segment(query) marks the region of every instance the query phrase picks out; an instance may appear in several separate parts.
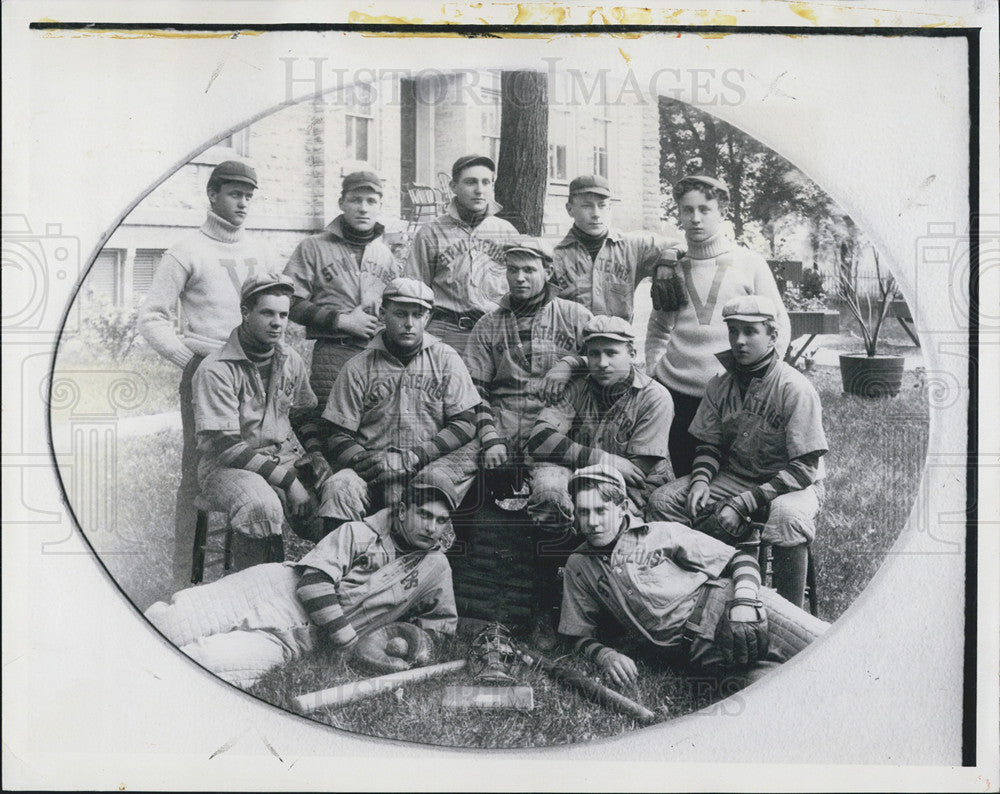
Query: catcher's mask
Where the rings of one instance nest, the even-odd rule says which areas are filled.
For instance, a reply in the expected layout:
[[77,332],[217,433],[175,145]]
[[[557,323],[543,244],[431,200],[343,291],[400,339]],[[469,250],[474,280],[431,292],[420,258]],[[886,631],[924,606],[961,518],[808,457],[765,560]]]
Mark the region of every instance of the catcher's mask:
[[469,668],[478,684],[512,684],[517,683],[512,671],[519,660],[515,645],[508,628],[500,623],[492,623],[478,633],[471,643],[468,659]]

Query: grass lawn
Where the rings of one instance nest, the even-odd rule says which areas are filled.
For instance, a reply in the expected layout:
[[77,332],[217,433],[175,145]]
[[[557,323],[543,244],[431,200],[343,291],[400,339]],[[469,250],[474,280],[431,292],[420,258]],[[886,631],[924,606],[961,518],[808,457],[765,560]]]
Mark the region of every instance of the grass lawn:
[[[819,616],[831,621],[838,618],[869,582],[899,534],[913,503],[926,452],[928,417],[926,392],[913,373],[906,372],[901,394],[893,399],[871,400],[842,395],[839,371],[819,366],[807,373],[821,395],[830,450],[827,456],[826,501],[820,515],[814,553],[818,562]],[[633,719],[608,711],[539,671],[522,671],[522,682],[533,686],[536,706],[533,712],[494,710],[455,711],[441,706],[443,687],[450,683],[472,683],[465,671],[420,683],[347,706],[317,712],[313,717],[332,726],[370,735],[446,745],[496,748],[559,744],[615,735],[640,727]],[[168,593],[174,498],[179,477],[180,429],[118,439],[118,505],[113,531],[87,532],[106,567],[140,611]],[[626,693],[666,719],[704,708],[738,690],[745,682],[740,678],[716,681],[665,667],[628,642],[621,643],[622,650],[635,654],[642,675],[638,692]],[[253,694],[280,707],[287,707],[291,697],[365,676],[340,659],[315,655],[272,671],[253,688]],[[462,658],[468,638],[459,638],[439,648],[439,659]],[[299,559],[311,545],[291,535],[285,537],[289,559]],[[597,669],[573,659],[569,663],[594,676]]]

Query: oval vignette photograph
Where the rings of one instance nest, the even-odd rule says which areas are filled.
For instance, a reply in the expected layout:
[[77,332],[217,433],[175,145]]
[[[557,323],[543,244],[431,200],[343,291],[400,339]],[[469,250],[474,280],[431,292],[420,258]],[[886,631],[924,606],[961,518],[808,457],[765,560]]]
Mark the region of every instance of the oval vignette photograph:
[[848,610],[883,564],[911,512],[928,450],[928,406],[935,398],[910,309],[887,262],[906,253],[880,251],[855,219],[793,163],[711,111],[740,99],[739,74],[715,74],[704,105],[634,88],[617,72],[584,73],[552,64],[547,71],[494,69],[417,72],[346,85],[282,107],[218,139],[139,198],[93,260],[73,301],[78,322],[61,334],[49,389],[54,456],[74,517],[105,570],[151,625],[198,666],[267,703],[356,734],[435,745],[497,749],[562,745],[612,737],[706,709],[792,662]]

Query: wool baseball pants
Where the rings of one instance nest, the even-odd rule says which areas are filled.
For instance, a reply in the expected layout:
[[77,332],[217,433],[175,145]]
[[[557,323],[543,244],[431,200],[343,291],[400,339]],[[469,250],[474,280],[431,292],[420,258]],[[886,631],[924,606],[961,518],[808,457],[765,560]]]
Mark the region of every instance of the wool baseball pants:
[[[169,603],[157,602],[147,609],[145,616],[162,634],[195,662],[226,681],[242,688],[250,687],[269,670],[299,658],[321,646],[323,639],[295,594],[300,574],[291,564],[270,563],[255,566],[208,584],[184,589],[174,594]],[[343,604],[346,616],[359,634],[371,628],[401,619],[436,601],[445,587],[451,592],[449,564],[443,554],[432,553],[424,556],[415,568],[417,585],[408,589],[401,576],[371,576],[366,589],[352,591],[349,603]],[[426,629],[454,632],[452,623],[431,619],[419,623]]]
[[[769,516],[762,533],[763,542],[777,546],[788,547],[811,542],[815,536],[815,517],[819,510],[823,494],[823,486],[821,482],[800,490],[787,493],[777,497],[770,504]],[[691,518],[686,505],[691,476],[686,476],[658,488],[649,499],[646,509],[646,519],[650,521],[673,521],[690,526]],[[709,484],[709,505],[751,489],[759,483],[735,476],[723,470]]]

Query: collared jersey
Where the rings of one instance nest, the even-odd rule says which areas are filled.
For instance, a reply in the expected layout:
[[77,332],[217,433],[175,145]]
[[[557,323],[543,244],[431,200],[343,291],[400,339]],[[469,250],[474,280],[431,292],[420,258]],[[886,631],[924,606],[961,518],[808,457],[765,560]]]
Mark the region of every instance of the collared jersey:
[[[402,264],[394,259],[391,249],[379,236],[365,246],[359,266],[352,248],[343,237],[342,216],[338,216],[322,232],[306,238],[299,243],[283,270],[295,283],[295,296],[309,300],[319,308],[333,309],[338,313],[347,313],[362,305],[373,315],[378,316],[383,290],[390,281],[402,274]],[[315,338],[320,335],[313,329],[307,327],[307,338]]]
[[556,289],[559,297],[581,303],[594,314],[616,316],[631,322],[633,317],[633,305],[636,286],[643,278],[652,276],[663,251],[675,247],[676,243],[653,233],[637,231],[628,233],[612,228],[596,258],[593,262],[587,249],[570,231],[554,248],[553,272],[550,281]]
[[477,315],[497,309],[500,299],[508,290],[503,252],[503,241],[519,233],[510,223],[493,215],[500,207],[494,204],[489,215],[474,228],[461,220],[453,200],[447,212],[421,227],[414,237],[410,259],[405,275],[421,280],[433,288],[436,308],[463,314],[469,313]]
[[701,587],[709,580],[719,578],[736,550],[710,536],[675,522],[653,522],[646,524],[633,516],[628,516],[629,526],[621,533],[610,555],[597,554],[586,542],[571,554],[566,567],[559,632],[572,637],[595,637],[601,610],[607,610],[621,625],[634,627],[656,644],[666,647],[675,647],[681,643],[684,625],[693,610]]
[[[408,590],[406,578],[418,575],[417,566],[429,554],[442,554],[441,550],[417,551],[401,554],[393,542],[391,531],[394,509],[386,508],[360,521],[347,522],[325,537],[297,562],[285,564],[300,570],[305,567],[315,568],[327,575],[336,586],[338,599],[345,614],[349,614],[363,604],[370,593],[386,591],[385,580],[398,580]],[[441,615],[457,616],[449,568],[441,566],[441,584],[436,612]]]
[[544,402],[538,395],[542,379],[562,357],[578,354],[581,347],[583,328],[592,316],[583,305],[554,297],[539,308],[532,320],[530,364],[521,351],[516,319],[510,308],[510,296],[506,295],[501,299],[499,308],[483,316],[475,325],[465,348],[464,358],[473,379],[490,384],[490,404],[498,433],[502,438],[518,447],[526,440]]
[[355,433],[358,442],[367,449],[384,449],[391,446],[407,450],[432,438],[455,416],[476,406],[481,401],[465,365],[455,350],[432,335],[425,332],[421,351],[405,366],[385,348],[383,332],[379,332],[364,351],[348,361],[341,370],[331,390],[323,415],[325,419]]
[[[195,373],[193,381],[193,398],[196,431],[237,431],[248,445],[260,453],[276,457],[279,465],[290,465],[305,453],[293,431],[289,417],[292,410],[311,409],[317,405],[317,399],[309,385],[308,371],[297,351],[281,343],[276,346],[271,364],[271,375],[267,392],[256,365],[247,358],[234,329],[225,345],[204,360]],[[216,466],[203,448],[199,468],[202,476]]]
[[586,376],[575,378],[568,386],[563,396],[556,404],[543,408],[538,417],[538,422],[547,424],[582,446],[596,448],[622,457],[649,456],[667,458],[669,431],[673,418],[673,402],[667,389],[642,372],[635,370],[630,388],[601,417],[595,392],[598,387]]
[[[735,377],[728,371],[712,379],[688,431],[697,438],[722,450],[722,469],[760,483],[765,482],[787,467],[790,460],[808,453],[827,450],[819,396],[809,380],[794,368],[776,358],[764,375],[751,381],[745,397],[741,397]],[[717,356],[727,369],[734,366],[731,352],[727,351]],[[825,474],[823,459],[819,458],[818,479]]]

